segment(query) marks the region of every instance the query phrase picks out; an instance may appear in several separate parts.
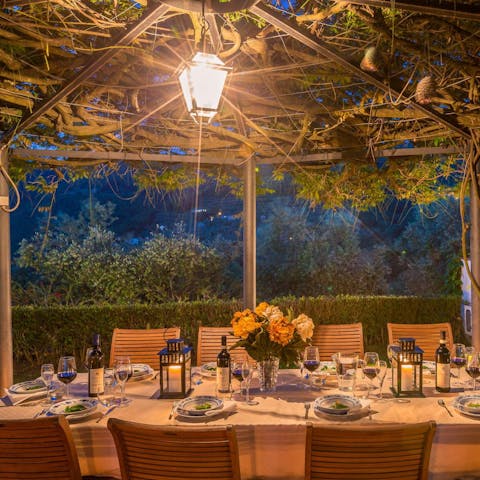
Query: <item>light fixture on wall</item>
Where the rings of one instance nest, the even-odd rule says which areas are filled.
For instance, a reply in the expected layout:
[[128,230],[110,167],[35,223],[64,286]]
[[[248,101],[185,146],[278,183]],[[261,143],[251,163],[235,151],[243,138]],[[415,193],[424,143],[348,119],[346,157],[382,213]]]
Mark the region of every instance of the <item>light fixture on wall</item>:
[[180,74],[179,79],[188,112],[197,123],[200,118],[205,118],[209,123],[216,114],[228,72],[230,68],[225,66],[224,62],[219,59],[217,55],[205,52],[205,46],[206,22],[204,12],[204,0],[202,2],[201,25],[201,39],[200,41],[203,51],[196,53],[190,62],[188,62]]

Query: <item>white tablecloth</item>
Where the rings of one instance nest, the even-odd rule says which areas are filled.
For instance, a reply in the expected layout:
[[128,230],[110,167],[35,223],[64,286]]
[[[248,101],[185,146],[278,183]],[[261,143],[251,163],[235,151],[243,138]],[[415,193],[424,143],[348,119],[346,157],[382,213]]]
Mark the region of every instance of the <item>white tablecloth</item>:
[[[254,395],[259,404],[252,406],[244,404],[243,397],[236,397],[237,410],[232,414],[207,419],[208,425],[236,424],[239,442],[242,479],[272,479],[299,480],[304,478],[305,412],[304,403],[323,394],[338,392],[332,384],[332,388],[313,392],[305,388],[305,384],[297,371],[281,371],[277,392],[270,394],[262,394],[254,388]],[[440,396],[434,393],[432,382],[427,377],[424,390],[427,398],[413,398],[407,403],[400,403],[391,397],[370,403],[373,413],[370,420],[368,415],[356,420],[355,423],[371,423],[398,422],[411,423],[432,420],[437,421],[437,430],[432,451],[430,466],[430,480],[452,480],[462,474],[480,473],[480,421],[460,414],[453,409],[452,402],[456,394],[451,394]],[[119,468],[112,437],[106,427],[107,418],[95,423],[104,408],[102,407],[89,418],[80,422],[70,422],[79,456],[83,475],[119,475]],[[195,424],[177,419],[167,420],[174,401],[165,399],[156,399],[159,389],[158,380],[127,383],[127,396],[133,400],[128,407],[115,409],[109,416],[148,424],[205,425],[205,422]],[[30,418],[42,408],[37,405],[6,407],[0,408],[0,419],[15,418]],[[215,381],[204,378],[202,383],[196,386],[192,395],[213,394]],[[72,386],[72,393],[78,397],[86,394],[86,374],[80,374]],[[451,417],[436,401],[442,397],[455,415]],[[315,415],[310,409],[309,421],[325,423],[331,420]],[[383,391],[389,391],[387,383]]]

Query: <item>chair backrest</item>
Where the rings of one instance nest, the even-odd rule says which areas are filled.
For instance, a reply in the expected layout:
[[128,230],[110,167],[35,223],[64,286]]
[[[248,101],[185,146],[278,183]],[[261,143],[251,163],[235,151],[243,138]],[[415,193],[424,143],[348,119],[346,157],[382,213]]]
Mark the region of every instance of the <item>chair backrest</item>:
[[195,426],[191,427],[147,425],[110,418],[107,424],[115,442],[121,470],[122,480],[193,480],[197,479],[210,480],[240,480],[239,456],[235,429],[231,426],[207,427]]
[[150,365],[154,369],[159,370],[159,359],[158,352],[165,347],[168,339],[179,338],[180,334],[180,328],[176,327],[169,328],[147,329],[124,329],[114,328],[111,345],[109,364],[113,366],[116,357],[124,355],[129,356],[132,363],[141,363]]
[[31,480],[81,480],[81,474],[77,454],[68,423],[63,416],[55,416],[35,419],[19,420],[0,420],[0,479],[10,480],[14,479]]
[[[213,327],[199,326],[197,346],[196,364],[201,365],[210,362],[215,361],[219,352],[221,349],[221,336],[227,336],[227,347],[230,347],[240,339],[232,335],[232,327]],[[246,357],[246,352],[244,348],[237,348],[233,350],[229,350],[232,360],[242,360]]]
[[435,421],[416,424],[387,424],[337,425],[307,424],[305,480],[331,480],[335,479],[352,480],[426,480],[428,476],[428,467],[432,443],[436,427]]
[[453,336],[451,324],[448,321],[443,323],[423,324],[409,324],[387,323],[388,337],[389,343],[393,343],[397,342],[399,338],[415,338],[415,344],[424,351],[423,360],[435,361],[435,351],[439,344],[440,334],[441,331],[446,331],[447,348],[452,352],[453,344]]
[[353,323],[349,324],[315,325],[314,332],[312,338],[312,345],[319,347],[320,361],[331,361],[333,354],[338,352],[345,353],[358,353],[362,358],[364,354],[363,328],[361,323]]

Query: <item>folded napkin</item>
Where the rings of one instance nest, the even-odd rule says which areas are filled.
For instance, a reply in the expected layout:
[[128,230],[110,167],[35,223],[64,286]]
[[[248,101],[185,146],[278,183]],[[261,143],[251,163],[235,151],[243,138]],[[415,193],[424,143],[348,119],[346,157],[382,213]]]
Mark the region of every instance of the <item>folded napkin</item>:
[[205,412],[205,416],[213,416],[222,414],[226,413],[230,413],[236,411],[237,409],[237,403],[234,401],[224,401],[224,404],[222,409],[218,410],[212,410]]
[[47,391],[38,392],[24,394],[20,394],[12,393],[7,389],[5,389],[5,393],[6,393],[5,397],[2,397],[3,406],[12,406],[19,405],[23,403],[43,398],[47,396]]

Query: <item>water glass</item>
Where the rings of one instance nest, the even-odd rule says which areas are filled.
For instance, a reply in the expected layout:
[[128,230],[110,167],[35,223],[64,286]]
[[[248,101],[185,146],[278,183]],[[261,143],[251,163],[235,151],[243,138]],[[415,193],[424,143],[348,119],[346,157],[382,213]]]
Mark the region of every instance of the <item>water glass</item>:
[[41,404],[46,406],[51,404],[50,396],[50,392],[52,385],[54,374],[54,365],[49,363],[50,364],[41,364],[41,377],[47,388],[47,395],[46,400]]
[[358,354],[351,354],[337,353],[331,356],[336,366],[336,373],[338,382],[338,386],[339,390],[353,393],[355,389],[356,376],[356,372],[358,360]]
[[108,406],[115,404],[115,385],[116,387],[115,373],[113,368],[104,368],[104,391],[103,395],[99,395],[99,399],[103,405]]

